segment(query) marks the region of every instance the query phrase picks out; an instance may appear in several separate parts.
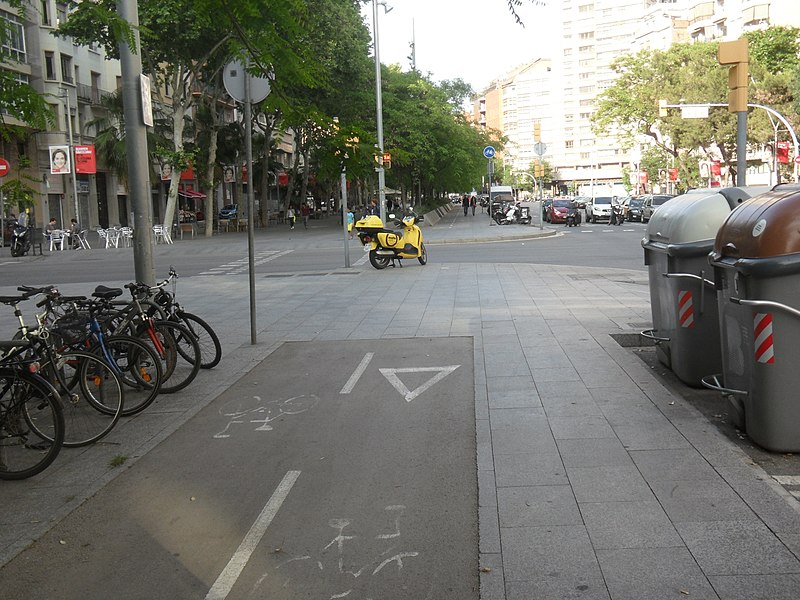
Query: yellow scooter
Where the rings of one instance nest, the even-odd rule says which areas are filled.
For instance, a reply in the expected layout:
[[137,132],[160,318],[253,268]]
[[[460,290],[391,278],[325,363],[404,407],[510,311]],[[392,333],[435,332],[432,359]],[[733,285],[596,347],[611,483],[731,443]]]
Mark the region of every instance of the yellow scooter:
[[365,251],[369,253],[369,259],[372,266],[377,269],[385,269],[391,261],[393,267],[396,262],[402,267],[401,260],[415,258],[424,266],[427,261],[427,254],[423,239],[422,231],[417,224],[425,219],[411,212],[399,220],[393,213],[388,216],[395,224],[403,227],[402,231],[395,231],[386,228],[378,215],[370,215],[358,220],[355,224],[359,239],[364,245]]

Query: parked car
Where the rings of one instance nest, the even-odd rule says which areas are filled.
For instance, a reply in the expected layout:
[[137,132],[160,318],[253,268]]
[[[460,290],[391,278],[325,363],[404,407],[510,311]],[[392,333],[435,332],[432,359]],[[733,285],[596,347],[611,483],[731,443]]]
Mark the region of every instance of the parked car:
[[585,221],[595,223],[599,220],[609,220],[611,215],[611,205],[613,200],[611,196],[599,196],[591,199],[585,206]]
[[551,223],[565,223],[567,215],[572,204],[571,200],[565,199],[557,198],[552,200],[551,204],[548,206],[546,220]]
[[642,222],[642,211],[645,199],[645,196],[633,196],[628,201],[624,214],[627,221],[635,221]]
[[225,220],[236,219],[238,216],[238,205],[234,204],[225,205],[219,212],[218,219]]
[[645,198],[642,209],[642,222],[646,223],[651,219],[652,215],[658,208],[669,200],[675,196],[670,195],[647,195]]

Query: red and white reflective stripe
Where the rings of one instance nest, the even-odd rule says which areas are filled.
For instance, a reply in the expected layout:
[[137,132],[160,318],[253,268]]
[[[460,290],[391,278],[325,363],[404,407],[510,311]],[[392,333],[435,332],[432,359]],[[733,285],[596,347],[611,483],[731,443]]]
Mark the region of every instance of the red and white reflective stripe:
[[686,328],[694,328],[693,302],[692,291],[681,290],[678,294],[678,309],[680,326]]
[[773,335],[772,318],[771,313],[757,313],[754,317],[754,334],[755,358],[757,362],[771,364],[775,362],[773,340]]

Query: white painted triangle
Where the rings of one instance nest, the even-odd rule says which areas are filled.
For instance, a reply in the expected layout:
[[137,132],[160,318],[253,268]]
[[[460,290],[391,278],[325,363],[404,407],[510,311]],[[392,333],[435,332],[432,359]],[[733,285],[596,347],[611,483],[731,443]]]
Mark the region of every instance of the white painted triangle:
[[[408,403],[438,382],[457,369],[461,365],[451,365],[453,366],[433,367],[387,368],[379,368],[380,372],[405,399]],[[409,390],[403,382],[398,378],[398,373],[415,373],[417,372],[435,372],[436,374],[427,381],[413,390]]]

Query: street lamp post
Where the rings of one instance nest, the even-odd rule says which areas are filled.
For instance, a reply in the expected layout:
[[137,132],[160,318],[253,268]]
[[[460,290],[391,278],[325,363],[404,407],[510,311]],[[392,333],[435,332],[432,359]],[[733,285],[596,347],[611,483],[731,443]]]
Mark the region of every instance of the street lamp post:
[[378,4],[383,5],[385,14],[391,11],[393,8],[388,6],[385,0],[373,0],[373,33],[376,79],[376,95],[377,131],[378,153],[378,166],[376,170],[378,175],[378,186],[380,217],[383,222],[386,222],[385,192],[385,172],[383,164],[384,147],[383,130],[381,70],[379,43]]
[[[64,94],[60,97],[65,99],[66,107],[66,116],[68,136],[70,152],[72,186],[74,206],[75,216],[76,221],[81,222],[79,210],[79,204],[77,188],[76,168],[73,129],[71,115],[71,107],[69,90],[62,88],[60,91]],[[62,213],[62,226],[66,230],[66,222]]]

